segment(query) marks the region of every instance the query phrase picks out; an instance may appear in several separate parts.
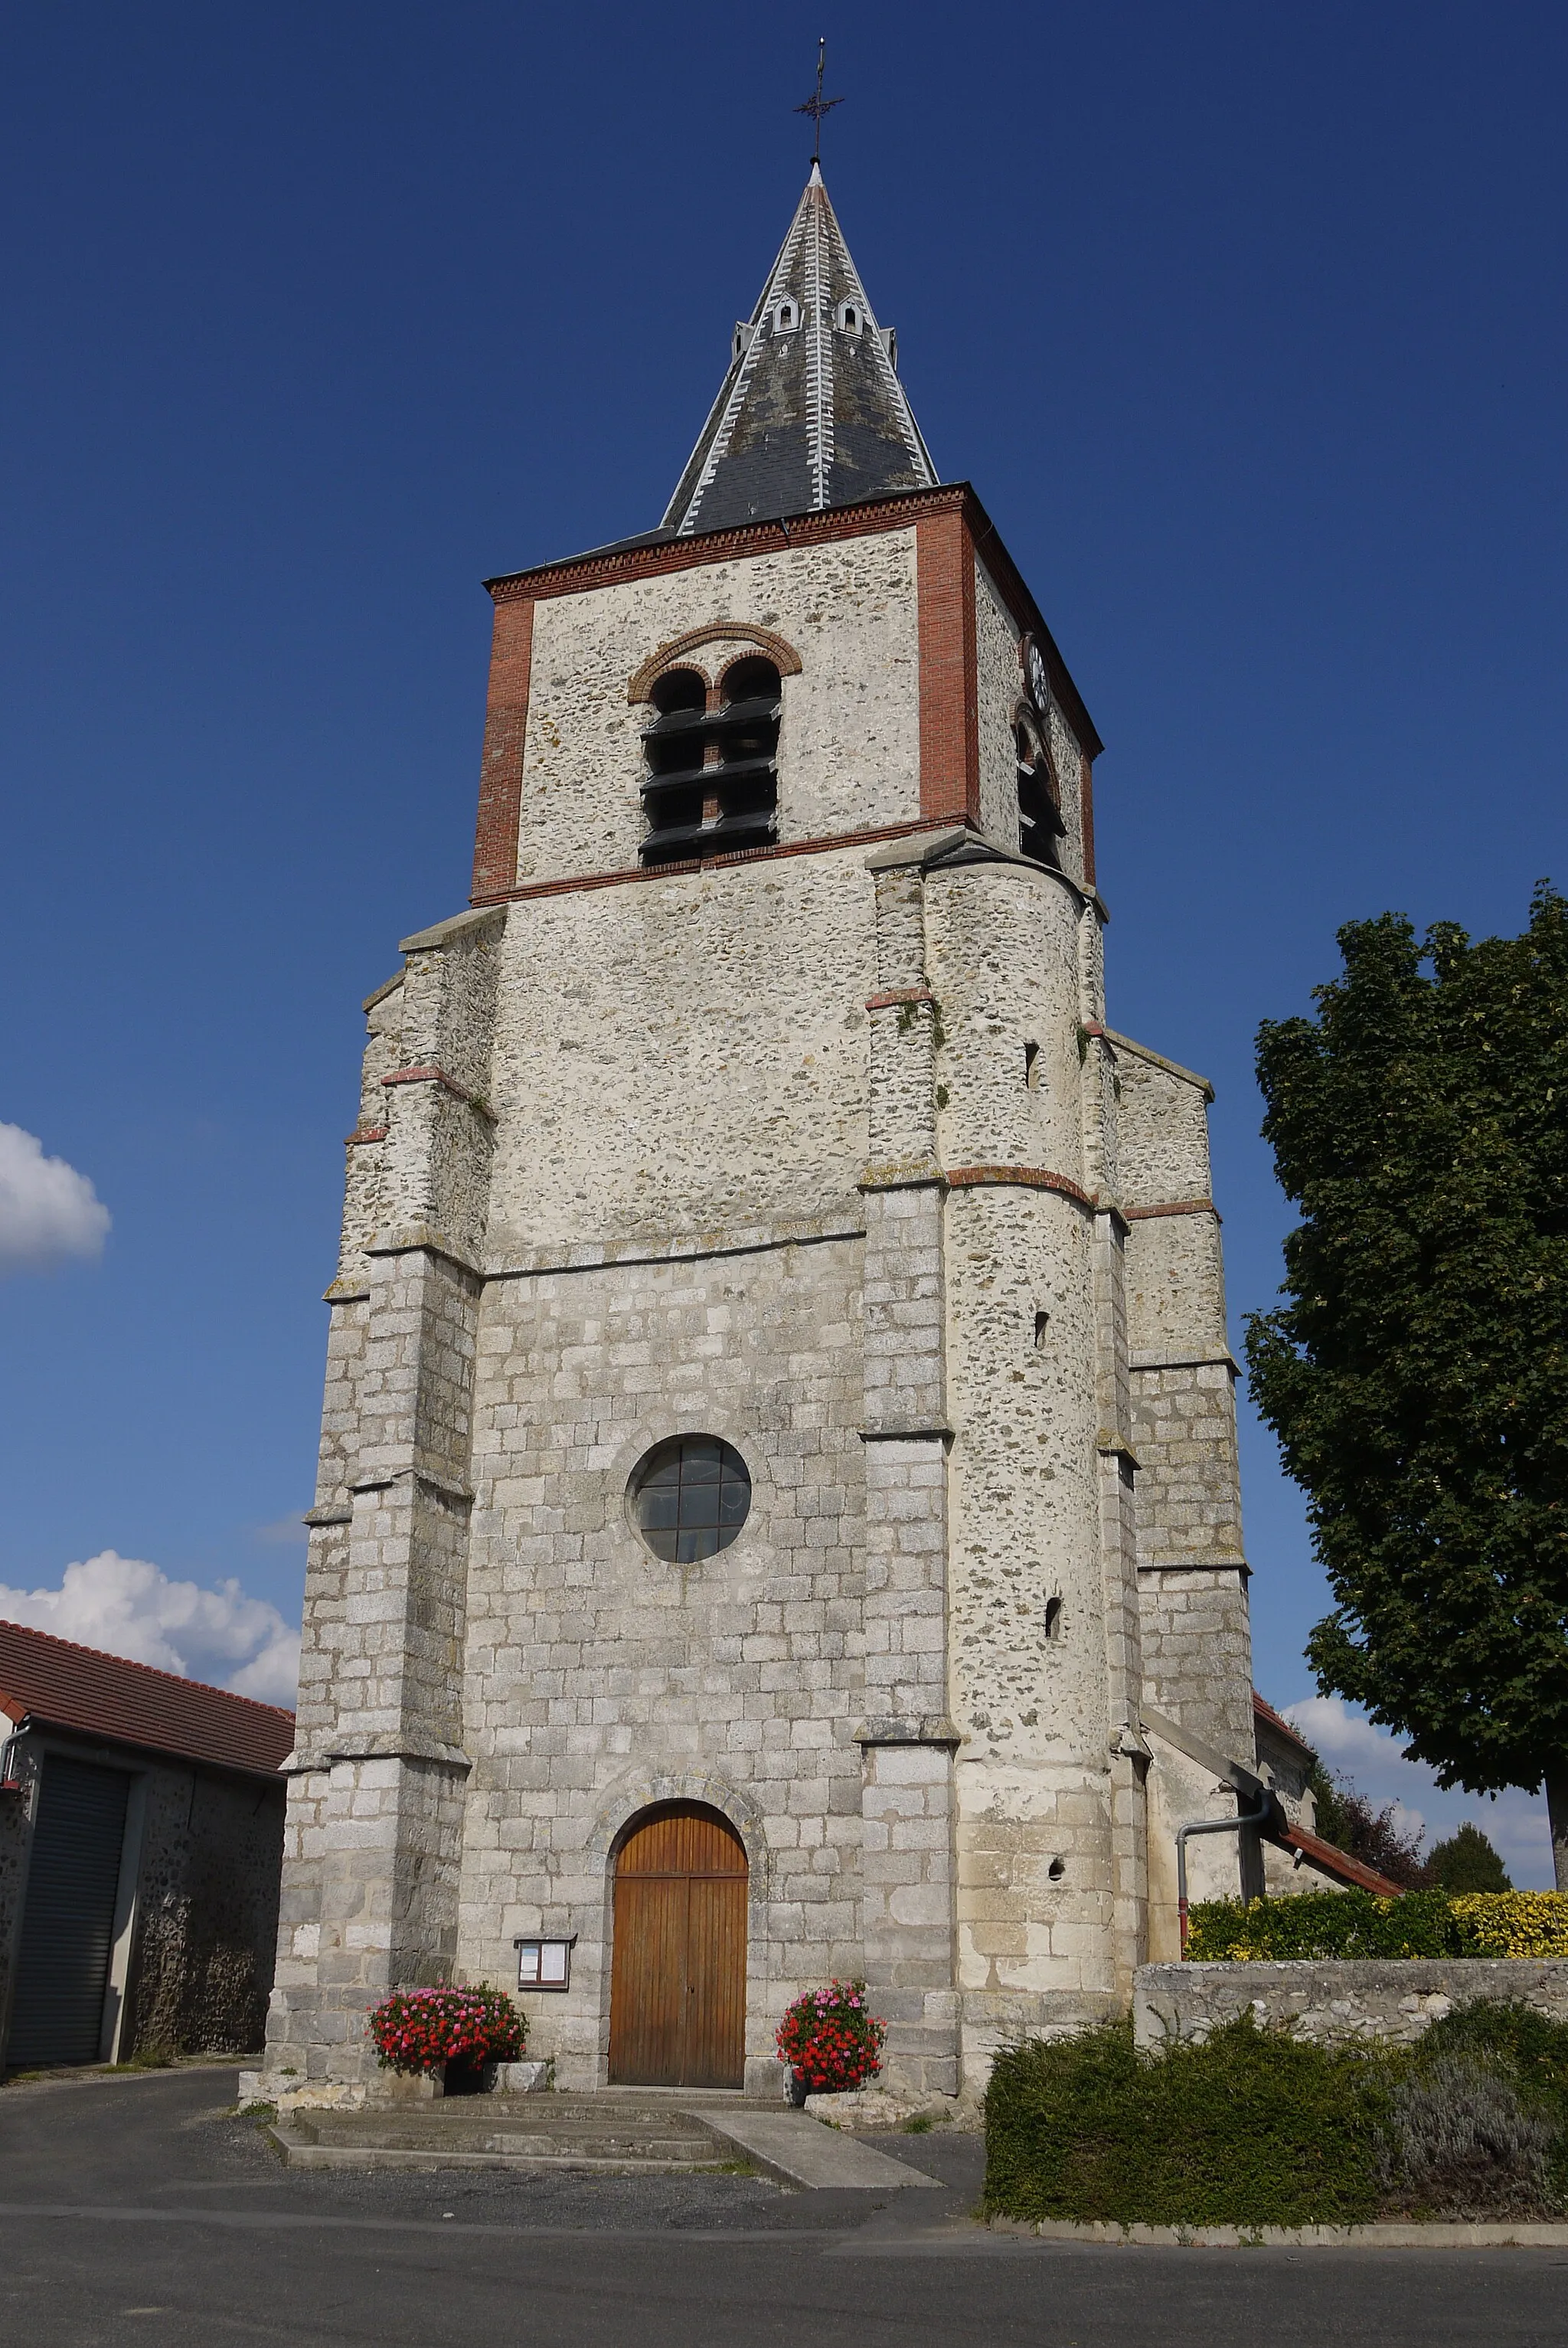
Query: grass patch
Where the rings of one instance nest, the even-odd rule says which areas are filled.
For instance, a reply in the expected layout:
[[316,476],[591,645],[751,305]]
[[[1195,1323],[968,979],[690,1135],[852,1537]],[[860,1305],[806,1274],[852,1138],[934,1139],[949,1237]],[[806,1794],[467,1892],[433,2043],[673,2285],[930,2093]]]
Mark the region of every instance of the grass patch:
[[982,2215],[1179,2226],[1352,2224],[1382,2219],[1558,2219],[1568,2207],[1568,2027],[1521,2005],[1489,2003],[1455,2010],[1412,2048],[1327,2048],[1259,2025],[1248,2013],[1202,2043],[1147,2054],[1134,2049],[1130,2023],[1109,2024],[1065,2040],[1027,2042],[999,2055],[986,2101],[987,2170]]
[[921,2135],[931,2131],[935,2125],[933,2116],[928,2113],[921,2113],[910,2116],[902,2123],[902,2132],[912,2135]]

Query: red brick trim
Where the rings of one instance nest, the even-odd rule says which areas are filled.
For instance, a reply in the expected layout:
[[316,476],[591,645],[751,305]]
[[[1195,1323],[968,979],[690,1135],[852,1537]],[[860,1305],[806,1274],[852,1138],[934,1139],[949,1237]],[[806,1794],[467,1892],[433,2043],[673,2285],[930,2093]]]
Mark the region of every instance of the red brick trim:
[[1086,884],[1092,890],[1096,881],[1094,823],[1092,785],[1092,760],[1085,751],[1080,757],[1080,802],[1083,867]]
[[384,1126],[358,1128],[345,1138],[344,1147],[356,1147],[381,1141],[386,1138],[388,1128]]
[[531,600],[497,604],[495,615],[471,895],[476,901],[503,895],[516,879],[526,728],[529,701],[534,607]]
[[1206,1198],[1182,1201],[1168,1202],[1153,1205],[1122,1207],[1122,1212],[1125,1220],[1132,1220],[1204,1213],[1213,1215],[1217,1221],[1222,1220],[1212,1200]]
[[419,1083],[436,1083],[491,1123],[497,1122],[496,1114],[480,1097],[463,1086],[437,1066],[427,1065],[410,1067],[390,1073],[380,1080],[384,1087],[389,1087]]
[[865,1008],[869,1012],[899,1005],[934,1003],[936,999],[927,987],[911,987],[886,990],[877,993],[866,1000]]
[[607,551],[593,551],[532,570],[487,580],[485,586],[497,602],[518,599],[543,600],[691,569],[910,528],[925,514],[960,510],[974,495],[965,483],[887,499]]
[[920,520],[916,528],[919,678],[920,805],[923,817],[938,821],[979,823],[979,735],[973,556],[963,510],[955,509]]
[[974,1187],[1018,1187],[1045,1190],[1066,1198],[1091,1211],[1097,1211],[1101,1201],[1068,1178],[1050,1170],[1014,1165],[976,1165],[947,1169],[944,1177],[949,1189]]
[[538,568],[490,579],[484,583],[496,602],[538,601],[730,561],[909,528],[927,517],[963,513],[973,544],[1020,630],[1036,633],[1047,659],[1052,689],[1082,750],[1098,757],[1103,746],[1050,630],[982,505],[968,483],[958,483],[885,499],[607,552],[593,551]]
[[[771,630],[737,622],[716,621],[690,630],[662,645],[646,659],[630,680],[627,696],[630,704],[648,703],[653,685],[669,666],[682,664],[686,655],[707,643],[743,642],[755,645],[770,656],[784,676],[802,673],[801,656],[786,640]],[[704,683],[715,682],[704,674]]]
[[477,904],[519,901],[711,871],[747,863],[870,846],[931,829],[930,821],[921,819],[892,825],[723,854],[707,859],[674,860],[653,866],[631,868],[512,887],[487,898],[472,900]]

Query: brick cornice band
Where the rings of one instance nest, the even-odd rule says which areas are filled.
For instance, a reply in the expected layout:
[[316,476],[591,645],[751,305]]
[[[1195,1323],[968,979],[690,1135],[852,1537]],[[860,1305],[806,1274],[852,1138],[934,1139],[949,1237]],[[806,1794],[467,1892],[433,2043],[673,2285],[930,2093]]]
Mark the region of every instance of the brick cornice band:
[[1069,1178],[1050,1170],[1014,1165],[975,1165],[948,1169],[944,1177],[949,1189],[982,1187],[1012,1187],[1040,1189],[1064,1197],[1090,1211],[1097,1211],[1102,1204],[1099,1199]]
[[725,853],[707,858],[676,860],[651,866],[623,869],[512,887],[470,900],[477,906],[562,895],[571,892],[694,875],[751,863],[871,846],[932,829],[932,820],[925,817],[892,825]]
[[538,600],[581,592],[624,582],[909,528],[929,514],[961,513],[974,495],[964,484],[872,501],[635,546],[594,551],[484,582],[497,603],[520,599]]
[[386,1138],[388,1128],[384,1125],[357,1128],[346,1138],[344,1147],[358,1147],[381,1141]]
[[927,987],[910,987],[884,990],[866,999],[865,1008],[869,1012],[907,1004],[934,1004],[936,999]]

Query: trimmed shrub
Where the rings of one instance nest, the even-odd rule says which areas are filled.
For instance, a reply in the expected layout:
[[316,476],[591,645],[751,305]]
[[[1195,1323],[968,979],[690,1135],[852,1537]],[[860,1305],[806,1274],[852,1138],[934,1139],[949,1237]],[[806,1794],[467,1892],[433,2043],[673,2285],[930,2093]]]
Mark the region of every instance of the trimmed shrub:
[[1352,2223],[1371,2219],[1378,2198],[1378,2152],[1391,2085],[1387,2057],[1317,2046],[1260,2028],[1245,2014],[1199,2045],[1178,2045],[1158,2055],[1135,2051],[1130,2023],[1108,2024],[1070,2039],[1028,2042],[999,2054],[986,2097],[988,2164],[983,2206],[988,2215],[1175,2224]]
[[1191,1912],[1187,1954],[1190,1961],[1273,1962],[1301,1960],[1482,1958],[1568,1959],[1568,1894],[1526,1892],[1452,1894],[1430,1889],[1385,1898],[1354,1890],[1266,1900],[1195,1903]]
[[1382,2217],[1430,2219],[1557,2218],[1568,2209],[1568,2026],[1519,2003],[1481,2002],[1453,2011],[1411,2048],[1325,2049],[1242,2016],[1203,2042],[1141,2054],[1126,2024],[1107,2024],[1072,2038],[1016,2045],[999,2055],[988,2095],[985,2212],[1023,2219],[1100,2219],[1177,2225],[1354,2223]]

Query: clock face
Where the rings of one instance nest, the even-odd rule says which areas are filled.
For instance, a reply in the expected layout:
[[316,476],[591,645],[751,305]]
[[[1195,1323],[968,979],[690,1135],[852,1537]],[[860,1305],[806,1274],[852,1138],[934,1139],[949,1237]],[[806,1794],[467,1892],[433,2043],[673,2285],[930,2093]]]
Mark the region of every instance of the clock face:
[[1050,686],[1047,667],[1040,649],[1031,636],[1026,641],[1025,669],[1030,695],[1036,707],[1043,716],[1050,707]]

